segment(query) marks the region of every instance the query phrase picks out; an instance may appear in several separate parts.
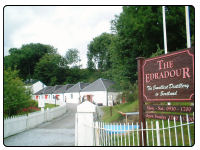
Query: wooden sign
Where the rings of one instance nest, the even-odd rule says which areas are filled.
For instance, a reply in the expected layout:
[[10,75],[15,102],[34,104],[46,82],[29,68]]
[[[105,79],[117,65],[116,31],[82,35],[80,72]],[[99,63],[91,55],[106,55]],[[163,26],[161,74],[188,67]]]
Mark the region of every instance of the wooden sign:
[[[174,116],[177,121],[180,120],[180,115],[168,114],[145,113],[144,108],[149,111],[156,111],[179,112],[190,112],[194,111],[194,108],[189,106],[160,106],[156,105],[156,106],[151,105],[147,106],[144,106],[146,102],[150,103],[167,101],[168,102],[179,102],[186,101],[192,102],[194,99],[194,53],[193,49],[188,48],[183,50],[178,51],[156,57],[145,59],[142,57],[137,57],[138,69],[138,85],[139,107],[139,124],[143,122],[143,128],[146,128],[145,122],[146,118],[153,119],[162,119],[166,120],[168,119],[173,120]],[[142,135],[146,139],[146,132],[140,132],[140,146],[142,146]],[[186,121],[186,115],[182,115],[182,121]],[[194,121],[193,117],[189,117],[189,122]],[[144,145],[146,145],[146,140],[144,141]]]
[[180,106],[164,105],[144,105],[144,110],[147,111],[156,111],[171,112],[178,112],[189,113],[194,112],[194,107],[192,106]]
[[[182,117],[182,121],[185,122],[187,122],[187,118],[186,115],[181,115],[167,114],[163,114],[149,113],[145,113],[145,118],[148,119],[157,119],[161,120],[159,119],[164,120],[169,120],[167,119],[172,120],[174,120],[174,116],[175,118],[176,121],[180,121],[180,115]],[[188,116],[189,123],[190,122],[194,122],[194,118],[192,116]]]
[[185,50],[178,51],[164,55],[159,56],[157,57],[146,59],[144,60],[142,68],[143,76],[143,93],[144,101],[150,102],[161,101],[189,101],[193,100],[194,94],[194,54],[192,49],[183,49]]

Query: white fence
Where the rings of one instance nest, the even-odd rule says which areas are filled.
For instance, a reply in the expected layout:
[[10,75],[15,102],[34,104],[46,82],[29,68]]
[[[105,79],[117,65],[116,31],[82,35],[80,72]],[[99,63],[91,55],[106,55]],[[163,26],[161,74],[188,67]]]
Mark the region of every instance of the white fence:
[[167,120],[166,121],[162,120],[158,121],[159,120],[153,121],[146,121],[146,127],[144,130],[143,125],[144,124],[139,125],[139,123],[134,124],[134,123],[128,124],[130,123],[122,123],[124,124],[116,123],[111,123],[107,124],[102,122],[94,122],[94,127],[93,125],[95,135],[94,136],[94,146],[192,146],[194,143],[194,122],[189,122],[188,115],[186,115],[187,121],[186,123],[183,123],[181,115],[180,118],[180,122],[175,120],[175,117],[173,121]]
[[66,112],[67,111],[67,107],[66,104],[61,106],[49,109],[44,111],[34,112],[27,115],[13,117],[4,119],[4,138],[21,132],[34,127],[44,122],[49,121],[55,118],[60,116]]
[[[179,119],[177,117],[172,120],[149,120],[145,122],[145,129],[143,123],[139,124],[140,123],[122,123],[124,124],[116,123],[108,123],[93,121],[98,118],[97,110],[95,105],[89,102],[83,102],[82,104],[78,105],[77,109],[77,113],[75,119],[75,146],[190,146],[194,145],[194,113],[193,115],[193,119],[189,118],[188,115],[184,116],[180,115]],[[86,137],[87,134],[87,139]]]

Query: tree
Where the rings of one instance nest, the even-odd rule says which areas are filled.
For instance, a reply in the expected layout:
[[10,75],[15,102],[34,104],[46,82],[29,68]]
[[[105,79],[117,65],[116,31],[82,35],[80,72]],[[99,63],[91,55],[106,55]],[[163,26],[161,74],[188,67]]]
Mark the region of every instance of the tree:
[[[124,6],[123,11],[118,17],[117,15],[113,21],[112,19],[112,30],[115,35],[111,49],[111,59],[112,68],[110,71],[113,76],[114,81],[119,84],[126,83],[118,86],[125,89],[129,83],[133,84],[137,79],[137,64],[136,57],[145,57],[147,58],[157,51],[158,47],[163,47],[163,37],[162,14],[162,6]],[[185,19],[184,6],[167,6],[166,9],[167,34],[168,38],[168,47],[169,51],[174,51],[178,49],[182,49],[186,47]],[[194,34],[194,11],[193,7],[190,7],[190,12],[191,34],[192,38]]]
[[10,67],[9,69],[4,69],[4,86],[3,84],[4,90],[4,102],[3,100],[4,108],[4,115],[9,116],[16,115],[19,110],[26,107],[30,105],[31,101],[30,102],[31,98],[30,92],[29,90],[25,88],[25,86],[22,81],[18,76],[18,71],[14,70],[13,72]]
[[66,80],[69,69],[67,65],[68,64],[65,58],[64,58],[58,54],[46,54],[46,55],[42,57],[38,63],[37,63],[34,71],[35,73],[34,79],[35,78],[41,81],[47,85],[50,85],[61,84]]
[[[185,6],[175,6],[177,7],[171,6],[166,6],[166,25],[168,41],[167,42],[169,51],[174,51],[180,49],[186,48],[187,46],[186,33],[185,16]],[[189,5],[190,15],[190,23],[191,37],[195,36],[194,35],[194,7],[190,6]]]
[[112,41],[113,35],[108,33],[103,33],[99,36],[94,38],[88,45],[88,49],[87,56],[88,60],[87,65],[88,63],[88,68],[93,69],[99,69],[104,71],[109,69],[111,66],[110,55],[110,46]]
[[65,55],[65,57],[69,65],[72,65],[74,67],[75,66],[79,66],[80,68],[79,62],[80,64],[81,59],[80,61],[79,53],[78,49],[75,48],[71,48],[70,50],[69,48]]
[[18,49],[16,48],[11,48],[9,51],[10,55],[6,56],[4,59],[4,63],[6,68],[10,67],[13,69],[17,68],[15,69],[19,70],[19,76],[24,80],[28,79],[33,78],[34,74],[34,69],[37,62],[39,62],[40,58],[41,58],[46,54],[56,54],[56,50],[57,51],[53,46],[41,44],[39,43],[32,43],[28,44],[22,45],[22,47]]

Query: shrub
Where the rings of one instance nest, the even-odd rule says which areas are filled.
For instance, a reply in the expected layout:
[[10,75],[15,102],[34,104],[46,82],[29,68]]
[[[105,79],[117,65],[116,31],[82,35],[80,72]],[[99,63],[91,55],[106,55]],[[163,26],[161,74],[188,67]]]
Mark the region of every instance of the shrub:
[[123,93],[118,95],[117,98],[117,103],[121,103],[124,97],[125,99],[125,101],[128,102],[132,102],[137,100],[138,98],[138,87],[137,82],[135,83],[131,85],[130,83],[129,88],[129,90],[128,88],[125,92],[124,90]]
[[14,70],[11,70],[9,67],[6,71],[4,68],[4,86],[3,84],[4,90],[4,102],[3,100],[4,108],[4,115],[9,116],[16,115],[19,110],[23,108],[29,107],[30,103],[31,97],[29,89],[25,88],[25,86],[21,79],[18,76],[18,71]]
[[38,101],[32,100],[29,101],[29,106],[32,107],[38,107]]

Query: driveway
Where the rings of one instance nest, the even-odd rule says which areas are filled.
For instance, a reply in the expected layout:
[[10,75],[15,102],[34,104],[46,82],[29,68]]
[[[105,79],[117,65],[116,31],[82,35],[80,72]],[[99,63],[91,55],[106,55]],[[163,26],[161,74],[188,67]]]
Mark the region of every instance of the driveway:
[[76,106],[78,105],[73,104],[69,104],[68,108],[69,108],[67,112],[58,118],[55,119],[48,122],[46,122],[34,128],[15,135],[9,137],[4,139],[4,145],[7,146],[75,146],[75,120]]

